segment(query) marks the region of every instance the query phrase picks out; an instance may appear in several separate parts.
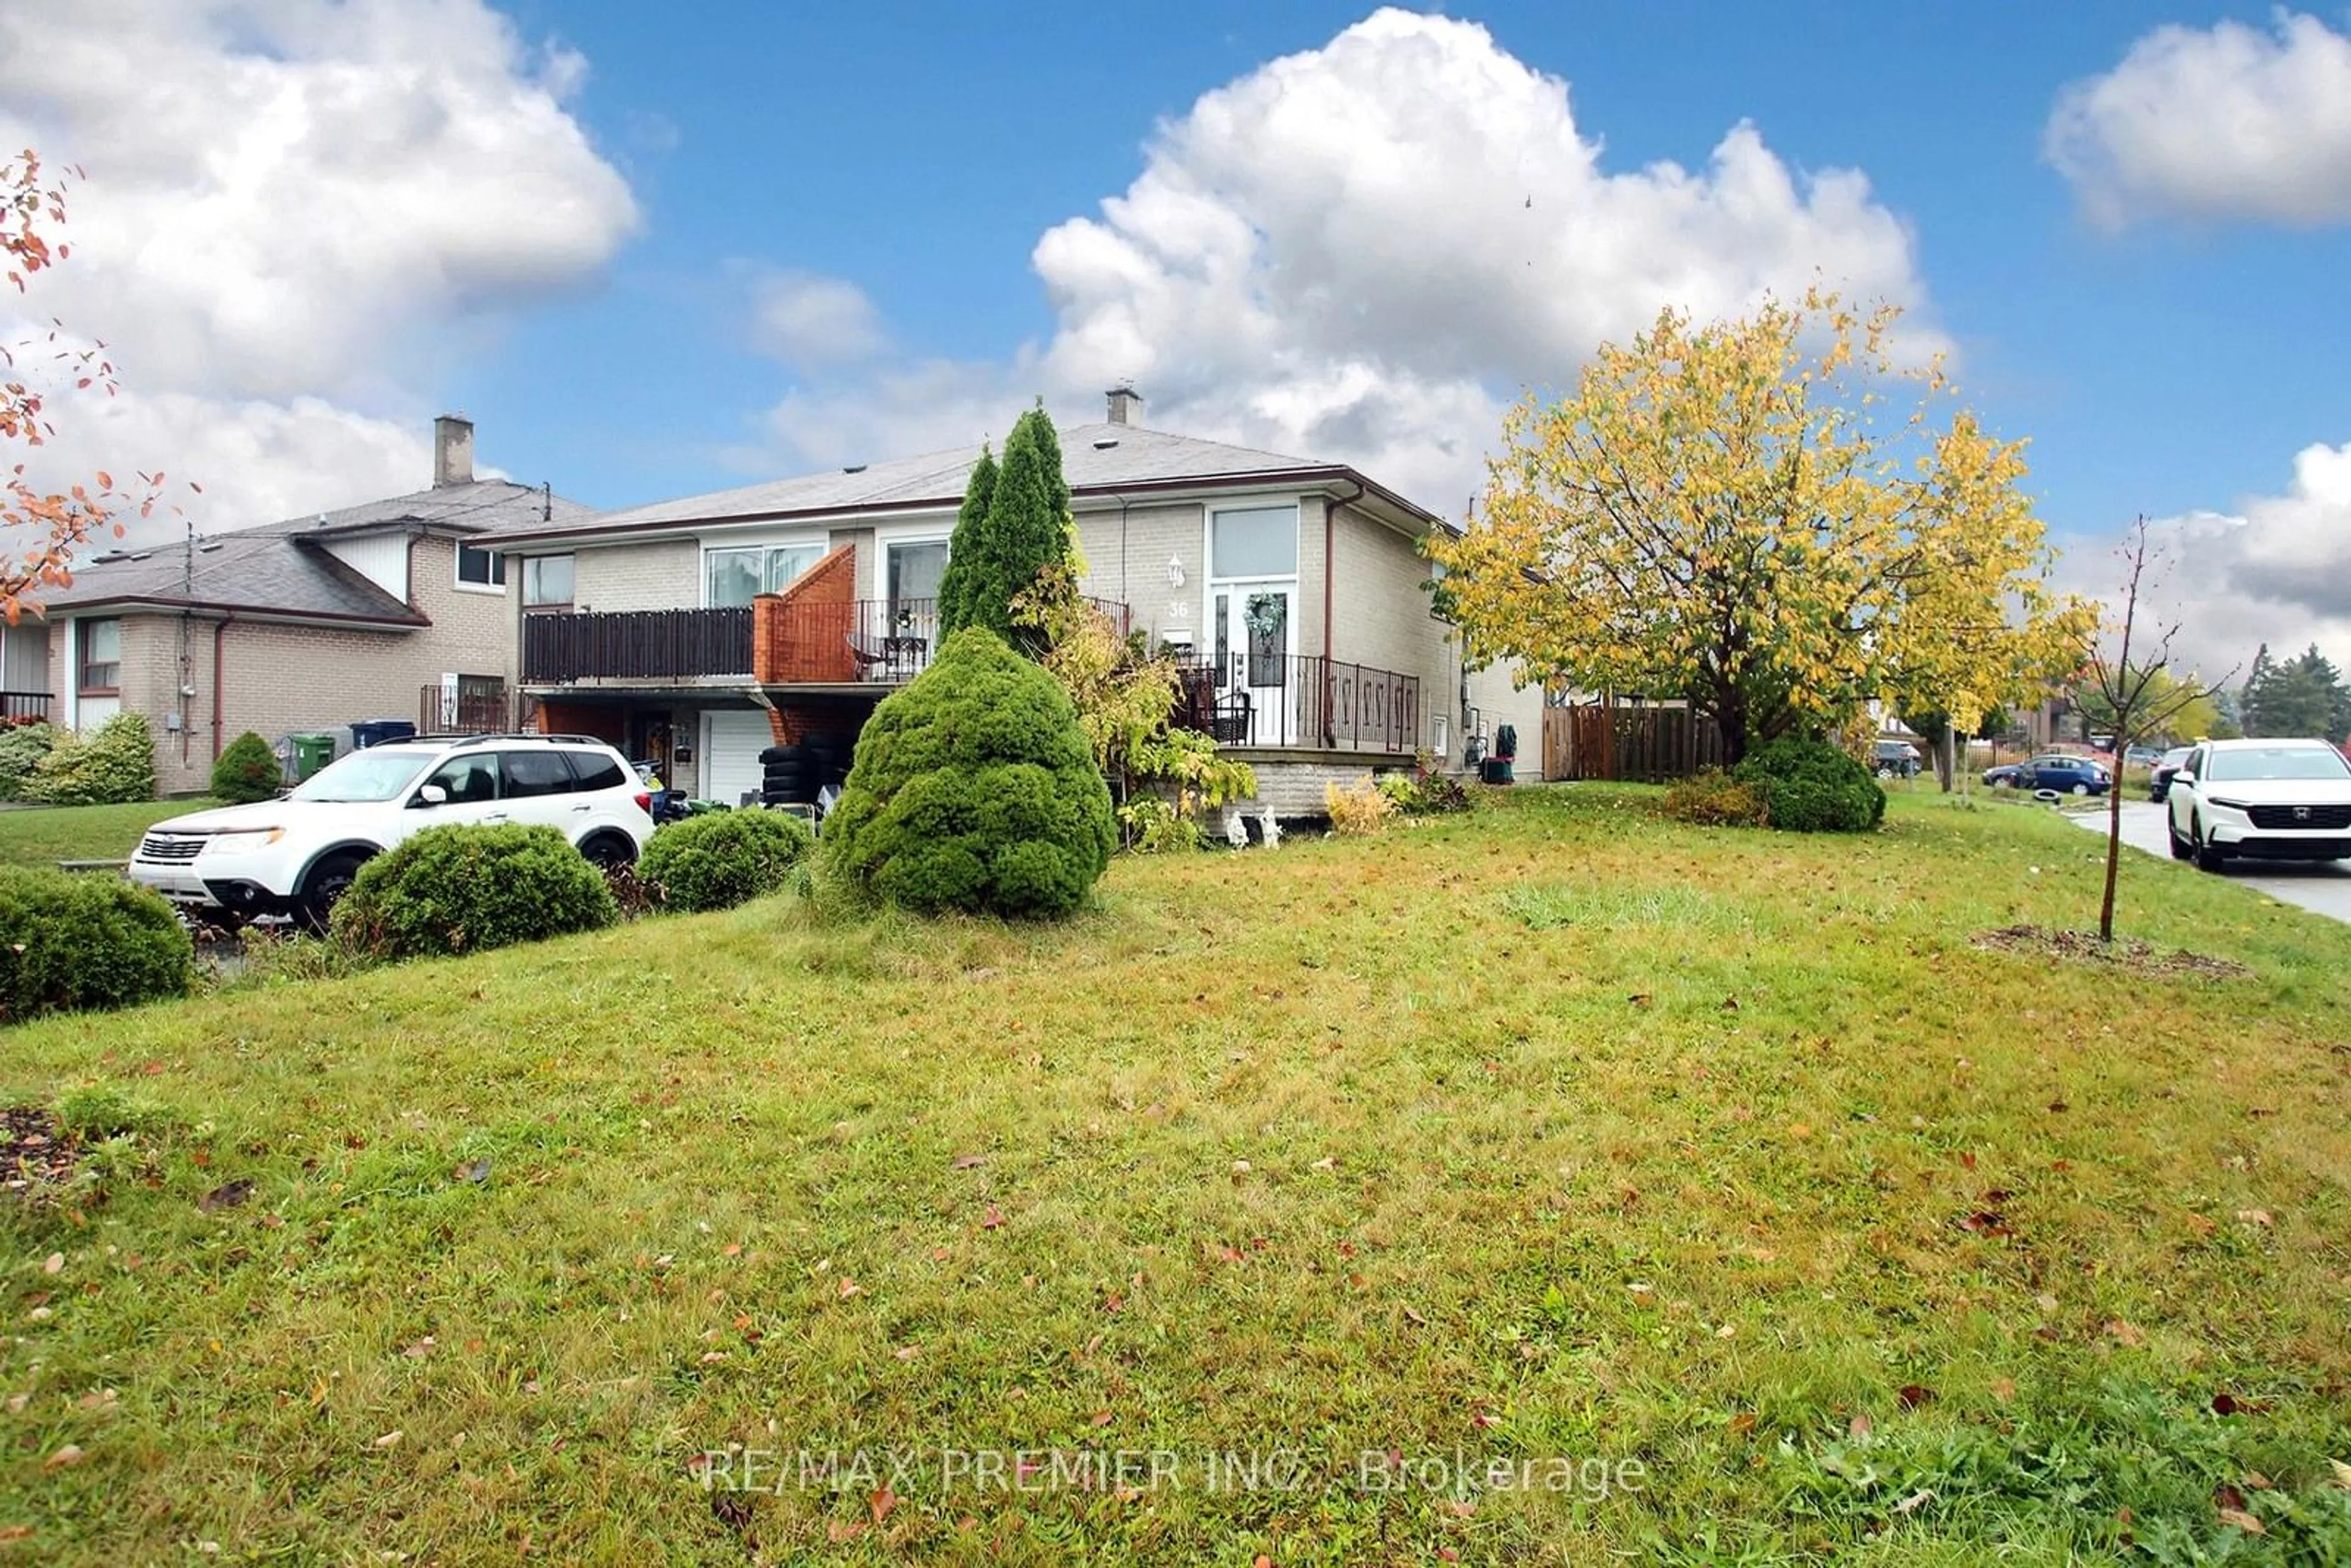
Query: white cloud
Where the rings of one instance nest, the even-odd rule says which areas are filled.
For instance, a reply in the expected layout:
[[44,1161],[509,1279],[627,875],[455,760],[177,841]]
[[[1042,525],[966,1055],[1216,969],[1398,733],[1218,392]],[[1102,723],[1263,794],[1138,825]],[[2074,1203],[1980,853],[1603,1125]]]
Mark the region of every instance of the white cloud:
[[[2314,444],[2296,455],[2290,486],[2281,494],[2246,497],[2234,512],[2196,511],[2159,519],[2153,527],[2164,549],[2161,568],[2141,600],[2157,624],[2179,623],[2176,647],[2187,663],[2214,680],[2234,667],[2241,677],[2259,643],[2293,653],[2315,642],[2339,666],[2351,667],[2351,442],[2338,446]],[[2116,601],[2121,570],[2094,548],[2076,545],[2066,556],[2060,573],[2066,588]]]
[[2111,72],[2072,84],[2061,93],[2044,136],[2045,155],[2070,183],[2092,221],[2116,229],[2140,219],[2170,217],[2206,222],[2241,220],[2306,227],[2351,220],[2351,38],[2314,16],[2281,12],[2271,33],[2229,20],[2204,30],[2167,25],[2137,41]]
[[[202,522],[223,528],[421,485],[429,476],[423,425],[434,380],[505,311],[593,277],[634,228],[638,213],[625,181],[598,155],[567,107],[587,68],[575,52],[529,46],[480,0],[187,0],[164,6],[123,0],[34,0],[0,10],[0,144],[84,166],[88,178],[69,193],[72,260],[0,308],[51,317],[112,342],[126,392],[100,413],[80,399],[57,408],[61,441],[39,468],[165,469],[205,483]],[[23,336],[24,319],[0,317],[10,341]]]
[[1613,172],[1573,117],[1567,85],[1510,57],[1481,26],[1437,16],[1384,9],[1318,48],[1273,61],[1208,94],[1155,133],[1140,176],[1093,216],[1071,218],[1042,235],[1031,257],[1058,319],[1052,336],[998,362],[903,364],[801,384],[768,416],[779,459],[828,465],[1000,434],[1033,394],[1066,419],[1100,420],[1103,387],[1131,377],[1144,393],[1150,425],[1350,462],[1450,515],[1483,483],[1482,454],[1522,385],[1565,388],[1597,343],[1640,330],[1669,302],[1708,318],[1751,307],[1769,290],[1793,297],[1818,276],[1858,297],[1924,303],[1910,234],[1855,171],[1794,172],[1744,122],[1729,129],[1701,169],[1664,162]]
[[752,341],[761,351],[799,370],[819,369],[866,360],[885,347],[886,340],[879,313],[862,289],[845,279],[797,271],[758,271],[751,277]]

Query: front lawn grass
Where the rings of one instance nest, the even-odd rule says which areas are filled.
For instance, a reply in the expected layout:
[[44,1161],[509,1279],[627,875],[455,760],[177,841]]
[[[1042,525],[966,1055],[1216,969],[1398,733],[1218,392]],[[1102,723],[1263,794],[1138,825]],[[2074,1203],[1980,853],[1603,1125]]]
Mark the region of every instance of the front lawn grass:
[[0,1035],[0,1102],[57,1104],[116,1134],[84,1191],[5,1220],[0,1518],[34,1561],[799,1563],[1882,1562],[2337,1561],[2349,1549],[2351,1332],[2351,931],[2145,856],[2124,883],[2130,934],[2247,963],[2254,978],[2145,977],[1970,946],[1980,928],[2092,920],[2102,848],[2052,813],[1898,800],[1882,833],[1847,840],[1674,827],[1645,791],[1573,785],[1383,837],[1116,863],[1096,910],[1063,929],[897,922],[822,928],[791,898],[465,959],[32,1026]]
[[0,810],[0,864],[50,866],[68,860],[129,860],[145,829],[166,819],[213,808],[220,802],[205,799],[134,802],[120,805],[24,808]]

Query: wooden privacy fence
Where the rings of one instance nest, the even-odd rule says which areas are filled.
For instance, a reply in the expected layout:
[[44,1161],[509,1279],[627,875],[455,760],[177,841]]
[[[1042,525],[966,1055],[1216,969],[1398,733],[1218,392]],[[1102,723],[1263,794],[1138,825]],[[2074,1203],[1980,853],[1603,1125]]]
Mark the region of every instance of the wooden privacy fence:
[[1690,776],[1707,768],[1723,766],[1723,748],[1718,726],[1686,707],[1643,705],[1593,703],[1545,707],[1543,727],[1543,777],[1547,779],[1612,779],[1663,783]]

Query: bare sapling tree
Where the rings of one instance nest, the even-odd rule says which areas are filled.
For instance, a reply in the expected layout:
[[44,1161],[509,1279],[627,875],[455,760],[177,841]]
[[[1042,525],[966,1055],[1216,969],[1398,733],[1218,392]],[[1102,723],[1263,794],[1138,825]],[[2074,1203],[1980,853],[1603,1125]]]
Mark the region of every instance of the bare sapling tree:
[[[2142,591],[2154,589],[2164,563],[2160,547],[2152,539],[2147,517],[2137,517],[2116,553],[2125,570],[2118,605],[2109,605],[2109,623],[2090,651],[2085,671],[2087,689],[2112,716],[2116,768],[2107,802],[2107,844],[2099,931],[2101,941],[2112,942],[2121,849],[2122,765],[2129,748],[2146,737],[2165,734],[2167,726],[2199,703],[2206,703],[2225,686],[2233,670],[2216,683],[2206,684],[2192,671],[2179,669],[2173,644],[2180,627],[2177,621],[2160,622],[2142,629],[2138,622]],[[2110,639],[2116,644],[2110,656],[2105,646]]]

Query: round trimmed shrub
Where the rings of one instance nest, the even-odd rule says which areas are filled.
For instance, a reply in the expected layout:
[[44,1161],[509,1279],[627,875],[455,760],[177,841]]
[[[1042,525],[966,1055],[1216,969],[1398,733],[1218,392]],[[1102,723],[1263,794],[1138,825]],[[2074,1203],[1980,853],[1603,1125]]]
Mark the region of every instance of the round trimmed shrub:
[[41,868],[0,867],[0,1021],[16,1023],[47,1012],[114,1009],[187,993],[193,978],[193,940],[169,904],[152,891],[111,876],[70,873]]
[[1029,918],[1060,917],[1075,911],[1106,868],[1117,841],[1110,797],[1071,700],[1059,682],[984,628],[968,628],[947,639],[932,665],[904,690],[882,701],[862,734],[845,789],[824,823],[817,860],[826,879],[867,899],[878,898],[924,915],[956,911]]
[[251,803],[273,798],[284,783],[283,767],[267,741],[256,732],[246,731],[229,743],[213,767],[211,777],[211,794],[216,799],[229,804]]
[[1732,771],[1732,779],[1761,795],[1769,827],[1793,831],[1864,831],[1875,828],[1883,818],[1886,798],[1884,790],[1858,761],[1826,741],[1797,737],[1782,737],[1747,755]]
[[543,825],[451,824],[424,830],[366,862],[333,909],[330,932],[336,943],[360,958],[392,960],[477,951],[611,925],[619,918],[618,906],[603,875],[555,828]]
[[640,880],[653,887],[663,908],[687,913],[728,908],[781,889],[815,841],[810,829],[801,818],[788,812],[747,809],[703,814],[665,825],[654,832],[636,869]]
[[136,712],[121,712],[106,720],[86,739],[70,732],[57,733],[53,748],[36,764],[21,787],[24,799],[56,805],[110,804],[151,800],[156,793],[153,740],[146,717]]

